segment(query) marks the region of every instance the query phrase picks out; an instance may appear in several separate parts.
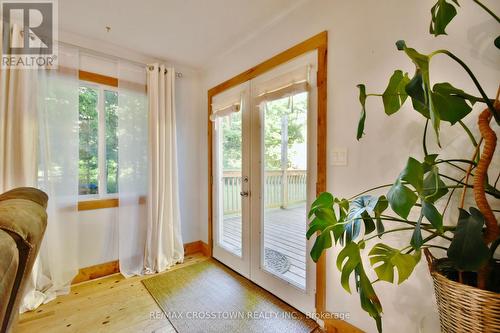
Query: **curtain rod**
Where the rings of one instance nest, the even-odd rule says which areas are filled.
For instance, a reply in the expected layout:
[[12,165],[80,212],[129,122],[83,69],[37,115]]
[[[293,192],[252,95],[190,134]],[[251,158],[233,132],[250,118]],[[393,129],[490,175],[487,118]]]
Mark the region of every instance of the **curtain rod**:
[[[116,60],[122,60],[142,66],[151,67],[150,64],[140,62],[122,57],[117,56],[102,52],[91,49],[74,44],[61,41],[58,41],[58,43],[69,46],[78,48],[92,54],[99,56],[103,56]],[[176,72],[175,75],[176,78],[181,78],[183,77],[183,73],[181,72]]]
[[[183,76],[182,72],[175,72],[175,77],[178,78],[182,78]],[[146,67],[150,70],[153,70],[154,68],[154,66],[150,65]],[[164,71],[164,74],[168,73],[168,71],[166,68]],[[160,71],[161,69],[159,66],[158,70]]]

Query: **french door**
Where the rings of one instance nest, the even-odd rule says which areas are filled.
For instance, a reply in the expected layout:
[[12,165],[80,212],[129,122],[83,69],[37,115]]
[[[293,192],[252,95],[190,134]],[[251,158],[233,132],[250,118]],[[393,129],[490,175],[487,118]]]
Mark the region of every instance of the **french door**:
[[316,60],[316,51],[301,56],[262,75],[213,97],[211,119],[214,123],[213,148],[213,218],[213,233],[214,237],[213,256],[220,261],[303,312],[314,312],[315,276],[315,266],[308,254],[312,244],[306,240],[307,211],[315,195],[316,171]]

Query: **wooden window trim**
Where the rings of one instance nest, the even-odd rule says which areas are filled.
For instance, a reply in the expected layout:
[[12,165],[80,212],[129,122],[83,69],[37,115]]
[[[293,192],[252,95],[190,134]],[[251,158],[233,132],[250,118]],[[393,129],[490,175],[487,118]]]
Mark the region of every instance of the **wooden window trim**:
[[[213,246],[213,196],[212,192],[213,182],[213,154],[212,150],[213,130],[213,124],[209,118],[212,112],[212,97],[224,91],[254,78],[276,67],[301,55],[311,51],[317,50],[318,62],[317,87],[318,110],[317,129],[317,173],[316,194],[318,195],[326,190],[327,148],[326,150],[327,138],[327,67],[328,31],[324,31],[239,74],[220,84],[208,90],[208,175],[209,179],[208,198],[208,254],[212,258]],[[326,255],[322,254],[316,265],[316,312],[321,315],[326,313]]]
[[117,198],[107,198],[107,199],[85,200],[79,201],[78,204],[78,211],[94,210],[99,209],[110,208],[119,207],[119,199]]
[[117,88],[118,86],[118,79],[114,77],[107,76],[91,72],[81,70],[80,69],[78,73],[79,75],[79,80],[87,81],[100,84]]
[[[119,199],[117,198],[104,198],[106,199],[83,200],[79,201],[78,204],[78,211],[80,211],[91,210],[120,207]],[[138,200],[138,204],[145,204],[146,202],[146,196],[140,196]]]

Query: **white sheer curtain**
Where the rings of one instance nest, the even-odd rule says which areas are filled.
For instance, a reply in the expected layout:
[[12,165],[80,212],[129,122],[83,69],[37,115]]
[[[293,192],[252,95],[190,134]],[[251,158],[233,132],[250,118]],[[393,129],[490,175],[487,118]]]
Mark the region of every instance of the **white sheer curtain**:
[[[37,105],[36,85],[38,74],[38,70],[0,69],[0,189],[0,193],[21,186],[36,186],[37,148]],[[22,42],[20,27],[13,23],[11,31],[1,33],[10,33],[13,44]],[[0,49],[3,49],[2,38],[0,38]],[[4,25],[0,19],[0,31]]]
[[148,157],[148,104],[146,92],[146,70],[143,66],[139,66],[126,62],[119,62],[118,128],[119,156],[119,221],[118,225],[119,231],[119,256],[120,272],[126,277],[143,274],[144,268],[145,244],[147,229],[147,216],[146,209]]
[[31,310],[43,303],[51,301],[58,295],[69,293],[71,282],[78,271],[78,214],[77,210],[78,194],[78,163],[79,155],[78,146],[79,134],[78,123],[79,117],[78,108],[79,98],[78,93],[79,89],[78,70],[79,56],[78,49],[63,46],[59,46],[59,70],[41,70],[37,81],[39,102],[37,107],[38,141],[38,169],[37,187],[47,193],[49,197],[48,208],[48,223],[40,251],[32,273],[31,286],[27,291],[21,311]]
[[147,83],[149,107],[149,158],[147,214],[148,231],[146,241],[145,265],[146,273],[160,272],[179,262],[184,260],[184,251],[181,236],[177,160],[176,126],[175,119],[175,68],[167,68],[163,65],[154,64],[148,67]]
[[[38,187],[49,195],[48,210],[48,223],[44,238],[27,287],[21,311],[31,310],[63,293],[68,293],[71,280],[78,270],[77,249],[77,221],[78,124],[78,50],[61,47],[59,51],[60,70],[34,69],[0,69],[0,157],[0,193],[15,187],[26,186]],[[20,27],[14,24],[9,32],[14,43],[22,38]]]

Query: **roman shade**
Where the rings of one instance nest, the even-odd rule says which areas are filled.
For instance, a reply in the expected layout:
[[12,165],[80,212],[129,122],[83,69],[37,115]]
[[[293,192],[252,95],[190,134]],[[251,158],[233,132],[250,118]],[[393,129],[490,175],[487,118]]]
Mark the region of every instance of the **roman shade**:
[[246,82],[213,97],[212,108],[212,112],[210,116],[210,120],[214,121],[218,118],[228,116],[234,113],[240,112],[242,109],[244,97],[248,91],[250,83]]
[[309,91],[311,82],[311,65],[307,64],[299,64],[298,67],[292,69],[272,79],[255,84],[253,88],[255,92],[257,106],[258,105],[263,102],[275,100],[291,96],[308,91]]

